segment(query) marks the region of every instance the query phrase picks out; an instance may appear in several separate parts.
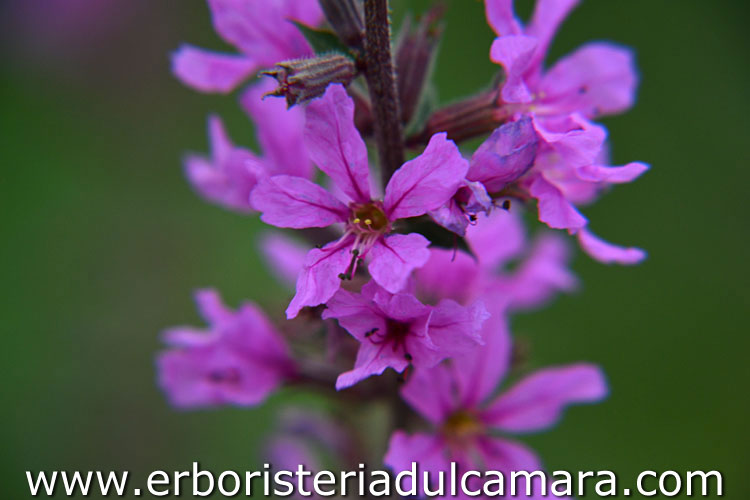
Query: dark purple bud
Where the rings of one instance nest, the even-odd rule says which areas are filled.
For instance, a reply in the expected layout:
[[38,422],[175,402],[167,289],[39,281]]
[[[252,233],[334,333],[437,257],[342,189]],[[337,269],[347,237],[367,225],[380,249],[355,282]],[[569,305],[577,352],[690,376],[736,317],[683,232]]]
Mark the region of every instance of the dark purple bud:
[[396,55],[396,65],[398,90],[401,107],[401,117],[403,123],[408,123],[414,115],[432,65],[439,39],[442,33],[442,26],[438,23],[444,12],[444,5],[440,3],[425,14],[416,26],[412,29],[410,17],[405,20],[402,29]]
[[362,0],[320,0],[320,5],[328,22],[339,37],[341,41],[351,48],[362,49],[364,44],[364,12]]

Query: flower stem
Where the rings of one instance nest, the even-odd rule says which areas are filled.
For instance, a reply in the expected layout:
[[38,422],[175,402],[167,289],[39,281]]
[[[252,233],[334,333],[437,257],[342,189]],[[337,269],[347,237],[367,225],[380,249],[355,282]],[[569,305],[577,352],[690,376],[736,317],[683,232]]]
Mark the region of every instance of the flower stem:
[[395,75],[391,52],[391,34],[388,4],[388,0],[365,0],[365,51],[366,77],[374,118],[374,129],[384,186],[395,171],[400,167],[404,160],[404,141]]

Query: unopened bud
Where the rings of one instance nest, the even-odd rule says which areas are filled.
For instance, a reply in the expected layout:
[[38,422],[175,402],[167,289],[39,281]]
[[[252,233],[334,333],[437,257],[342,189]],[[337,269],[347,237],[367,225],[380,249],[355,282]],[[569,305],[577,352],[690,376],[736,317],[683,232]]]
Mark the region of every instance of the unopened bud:
[[405,20],[397,50],[396,59],[397,80],[402,122],[407,124],[413,116],[418,104],[428,76],[435,57],[437,45],[442,32],[442,28],[439,23],[445,9],[443,4],[438,4],[425,14],[417,25],[412,29],[410,17]]
[[432,135],[439,132],[447,132],[448,138],[457,142],[476,137],[491,132],[512,117],[512,113],[500,105],[499,96],[499,87],[490,91],[459,101],[437,110],[429,117],[422,131],[407,139],[407,146],[416,146],[428,142]]
[[358,49],[363,49],[365,31],[364,24],[363,4],[362,0],[320,0],[320,5],[328,22],[339,37],[347,46]]
[[261,73],[273,77],[278,81],[278,88],[264,95],[285,97],[289,106],[323,95],[328,85],[332,83],[340,83],[347,86],[356,75],[356,68],[353,60],[346,56],[338,53],[329,53],[310,58],[290,60],[277,63],[275,68]]

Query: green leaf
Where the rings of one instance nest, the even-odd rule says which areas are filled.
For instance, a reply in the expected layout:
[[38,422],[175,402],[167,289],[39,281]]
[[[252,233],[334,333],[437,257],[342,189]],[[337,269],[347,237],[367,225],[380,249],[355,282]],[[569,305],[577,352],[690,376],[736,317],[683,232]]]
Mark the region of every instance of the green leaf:
[[292,21],[302,33],[310,44],[316,54],[335,52],[342,54],[354,59],[353,55],[350,49],[340,41],[338,37],[332,32],[325,30],[320,30],[312,28],[296,21]]

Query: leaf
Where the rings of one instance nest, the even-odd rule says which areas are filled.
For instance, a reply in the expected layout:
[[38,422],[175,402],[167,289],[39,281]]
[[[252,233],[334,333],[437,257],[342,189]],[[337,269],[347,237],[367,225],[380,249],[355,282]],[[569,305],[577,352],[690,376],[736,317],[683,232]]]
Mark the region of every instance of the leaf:
[[332,32],[325,30],[320,30],[312,28],[296,21],[292,21],[302,33],[310,44],[316,54],[335,52],[354,59],[353,55],[350,49],[340,41],[338,37]]

